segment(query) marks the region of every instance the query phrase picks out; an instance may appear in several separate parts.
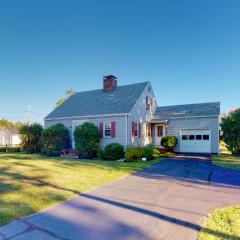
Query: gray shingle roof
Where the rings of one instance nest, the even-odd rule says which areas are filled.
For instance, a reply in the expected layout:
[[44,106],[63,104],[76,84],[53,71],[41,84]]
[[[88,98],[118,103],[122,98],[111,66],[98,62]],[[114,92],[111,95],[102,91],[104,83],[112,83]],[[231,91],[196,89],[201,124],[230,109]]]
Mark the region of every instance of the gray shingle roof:
[[182,117],[190,117],[207,116],[220,115],[220,102],[210,102],[208,103],[188,104],[184,105],[180,105],[168,106],[158,107],[155,113],[155,117],[154,118],[162,119],[162,120],[171,118]]
[[97,115],[110,114],[129,113],[133,107],[143,91],[147,87],[148,82],[142,82],[144,83],[130,84],[132,85],[119,86],[112,92],[103,92],[103,89],[81,92],[76,93],[69,98],[62,104],[48,115],[44,119],[60,118],[65,117],[86,116]]

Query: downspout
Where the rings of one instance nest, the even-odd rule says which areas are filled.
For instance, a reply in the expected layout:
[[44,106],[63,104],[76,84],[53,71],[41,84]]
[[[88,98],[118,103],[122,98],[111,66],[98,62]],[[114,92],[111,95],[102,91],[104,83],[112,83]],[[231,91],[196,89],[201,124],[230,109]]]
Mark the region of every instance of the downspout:
[[128,115],[126,115],[125,119],[126,117],[126,135],[125,133],[126,137],[126,149],[128,146]]

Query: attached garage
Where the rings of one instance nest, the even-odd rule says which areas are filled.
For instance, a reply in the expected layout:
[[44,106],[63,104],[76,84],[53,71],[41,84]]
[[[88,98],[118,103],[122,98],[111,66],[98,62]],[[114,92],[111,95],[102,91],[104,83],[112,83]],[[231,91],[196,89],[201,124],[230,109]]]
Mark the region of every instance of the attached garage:
[[180,150],[181,152],[192,153],[211,153],[211,130],[209,129],[181,129],[180,134]]

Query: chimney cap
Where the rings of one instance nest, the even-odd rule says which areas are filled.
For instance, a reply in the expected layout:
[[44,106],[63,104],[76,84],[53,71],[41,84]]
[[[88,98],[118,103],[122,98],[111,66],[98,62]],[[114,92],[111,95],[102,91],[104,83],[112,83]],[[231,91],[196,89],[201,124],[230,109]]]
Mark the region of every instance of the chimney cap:
[[113,75],[106,75],[102,77],[105,79],[117,79],[117,77]]

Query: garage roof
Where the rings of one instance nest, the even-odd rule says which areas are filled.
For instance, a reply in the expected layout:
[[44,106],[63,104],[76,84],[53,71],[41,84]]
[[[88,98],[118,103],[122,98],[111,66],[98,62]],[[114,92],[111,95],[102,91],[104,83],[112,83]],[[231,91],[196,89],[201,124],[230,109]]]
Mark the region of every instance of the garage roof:
[[161,119],[165,119],[181,117],[192,117],[211,116],[216,116],[220,115],[220,102],[209,102],[207,103],[189,104],[181,105],[165,106],[161,107],[157,107],[154,118]]

